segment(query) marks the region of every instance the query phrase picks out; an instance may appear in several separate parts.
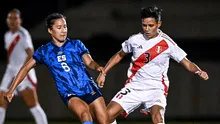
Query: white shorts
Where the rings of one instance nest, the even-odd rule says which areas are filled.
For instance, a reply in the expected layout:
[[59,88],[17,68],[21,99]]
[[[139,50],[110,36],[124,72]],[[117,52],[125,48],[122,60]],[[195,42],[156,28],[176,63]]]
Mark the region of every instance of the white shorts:
[[[37,84],[37,80],[36,76],[35,71],[34,69],[31,69],[28,74],[24,79],[18,86],[15,90],[14,94],[17,95],[18,93],[19,92],[23,90],[28,87],[30,88],[34,88],[32,89],[36,88]],[[15,77],[17,73],[17,71],[13,69],[9,68],[7,68],[4,74],[2,81],[0,85],[0,91],[2,91],[7,92],[9,89],[11,85],[13,80]]]
[[129,88],[125,86],[125,87],[120,90],[114,97],[112,100],[112,101],[116,102],[121,105],[124,110],[126,113],[126,115],[130,114],[132,112],[136,109],[141,105],[143,104],[145,108],[143,109],[148,110],[153,106],[156,105],[158,105],[164,108],[164,109],[163,115],[165,112],[165,109],[167,104],[166,100],[166,96],[164,95],[164,91],[161,89],[142,90],[138,89]]

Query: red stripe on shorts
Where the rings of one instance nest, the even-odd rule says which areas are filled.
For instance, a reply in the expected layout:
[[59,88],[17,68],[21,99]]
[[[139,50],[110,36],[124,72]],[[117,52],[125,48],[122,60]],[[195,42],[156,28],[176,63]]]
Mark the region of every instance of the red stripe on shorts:
[[165,90],[164,95],[167,96],[168,94],[168,87],[165,83],[164,79],[164,75],[162,73],[162,83],[164,86],[164,92]]
[[37,87],[37,83],[34,83],[34,82],[28,74],[27,77],[27,78],[31,83],[36,90]]

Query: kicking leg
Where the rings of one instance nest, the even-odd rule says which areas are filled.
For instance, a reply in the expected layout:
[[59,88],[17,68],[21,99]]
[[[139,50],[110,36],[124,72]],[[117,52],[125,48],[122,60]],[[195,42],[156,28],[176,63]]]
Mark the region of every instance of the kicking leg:
[[93,120],[91,115],[90,112],[88,104],[81,100],[81,99],[77,97],[73,97],[69,99],[68,106],[69,110],[75,114],[80,120],[83,124],[93,124]]
[[104,97],[100,97],[98,98],[89,105],[91,112],[92,110],[91,114],[92,112],[95,119],[96,119],[98,124],[109,124],[109,120],[106,108],[105,102],[103,98]]
[[108,104],[107,108],[107,112],[109,117],[109,119],[112,124],[116,124],[117,123],[116,120],[117,116],[118,116],[124,111],[121,105],[113,101],[112,101]]

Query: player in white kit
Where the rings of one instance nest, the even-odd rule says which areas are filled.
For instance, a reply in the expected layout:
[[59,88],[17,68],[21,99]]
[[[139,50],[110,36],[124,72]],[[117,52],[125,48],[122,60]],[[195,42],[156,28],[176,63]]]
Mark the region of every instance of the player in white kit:
[[[0,124],[3,124],[5,119],[6,111],[8,104],[4,99],[3,96],[8,90],[13,80],[24,63],[32,57],[34,50],[31,37],[28,31],[21,26],[21,22],[20,11],[17,9],[13,9],[9,11],[7,18],[7,23],[10,30],[6,32],[4,37],[5,45],[5,49],[7,50],[8,60],[7,67],[4,75],[0,85]],[[32,69],[24,80],[17,88],[15,92],[15,95],[17,95],[21,96],[33,115],[35,120],[37,124],[47,124],[47,118],[45,114],[38,101],[37,92],[36,94],[37,80],[34,68]]]
[[[109,113],[110,122],[117,123],[114,121],[119,114],[123,114],[125,117],[141,105],[144,104],[145,108],[141,111],[146,113],[149,112],[152,118],[152,122],[155,124],[165,124],[164,118],[165,110],[167,104],[166,99],[168,92],[169,85],[169,81],[167,73],[169,66],[169,59],[171,58],[184,66],[187,70],[191,72],[199,75],[202,79],[207,80],[208,76],[206,72],[201,70],[198,66],[186,58],[186,54],[169,36],[164,33],[159,29],[162,23],[161,20],[161,14],[162,10],[155,6],[153,7],[143,8],[141,11],[141,17],[143,32],[130,36],[128,40],[124,41],[122,44],[122,49],[113,56],[108,62],[105,67],[105,73],[106,73],[122,59],[127,53],[132,53],[132,60],[127,74],[128,78],[126,82],[124,87],[115,95],[107,107],[108,115]],[[104,85],[105,78],[105,74],[100,73],[97,79],[98,84],[101,89]]]

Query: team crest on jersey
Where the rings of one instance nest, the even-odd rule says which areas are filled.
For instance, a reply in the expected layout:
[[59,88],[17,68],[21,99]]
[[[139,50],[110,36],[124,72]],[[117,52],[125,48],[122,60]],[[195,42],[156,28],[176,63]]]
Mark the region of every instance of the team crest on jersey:
[[63,53],[63,51],[59,51],[58,54],[58,55],[62,55]]
[[162,50],[162,46],[157,46],[156,51],[158,53],[160,53]]

